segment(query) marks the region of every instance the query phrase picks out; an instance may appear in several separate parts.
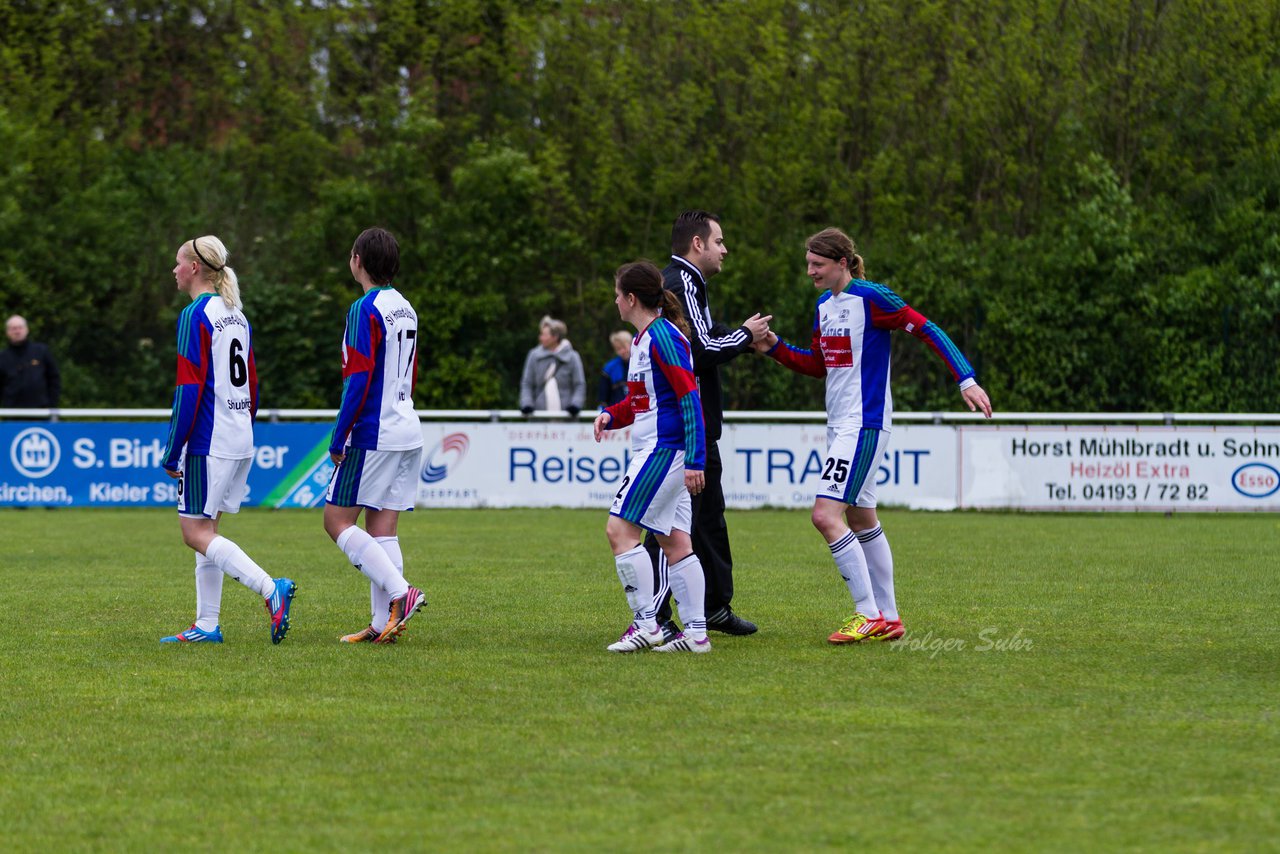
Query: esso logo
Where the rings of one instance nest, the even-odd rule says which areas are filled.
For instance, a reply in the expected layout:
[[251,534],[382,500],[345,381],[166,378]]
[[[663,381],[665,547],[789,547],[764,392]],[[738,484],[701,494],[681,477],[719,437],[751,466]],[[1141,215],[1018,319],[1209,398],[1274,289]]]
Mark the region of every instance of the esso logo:
[[56,437],[49,431],[43,428],[35,427],[25,429],[16,434],[12,442],[10,452],[11,461],[16,471],[29,478],[43,478],[55,470],[60,460],[60,446]]
[[1243,465],[1236,469],[1232,476],[1231,482],[1234,489],[1239,493],[1247,497],[1260,499],[1268,497],[1280,490],[1280,471],[1270,465],[1263,463],[1254,462]]

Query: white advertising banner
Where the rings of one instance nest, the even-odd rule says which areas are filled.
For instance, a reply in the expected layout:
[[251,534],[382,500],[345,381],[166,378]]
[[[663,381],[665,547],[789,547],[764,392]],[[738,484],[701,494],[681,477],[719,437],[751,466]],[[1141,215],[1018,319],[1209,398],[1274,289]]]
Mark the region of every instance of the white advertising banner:
[[[575,507],[607,509],[630,462],[630,430],[607,432],[599,445],[594,441],[590,423],[465,423],[425,422],[423,459],[417,504],[424,507]],[[736,510],[768,506],[811,507],[826,450],[826,429],[822,424],[726,424],[719,446],[724,469],[722,481],[727,505]],[[956,506],[958,437],[954,428],[942,426],[898,426],[876,474],[880,503],[924,509],[951,509]]]
[[1239,511],[1280,511],[1280,427],[1030,427],[961,427],[961,508],[1014,508],[1044,510]]

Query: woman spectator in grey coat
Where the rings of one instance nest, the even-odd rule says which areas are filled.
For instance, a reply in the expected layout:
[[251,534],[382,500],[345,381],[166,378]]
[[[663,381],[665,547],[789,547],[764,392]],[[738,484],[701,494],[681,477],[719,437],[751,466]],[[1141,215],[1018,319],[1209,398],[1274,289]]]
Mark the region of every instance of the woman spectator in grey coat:
[[567,339],[567,327],[563,321],[546,316],[540,322],[539,345],[528,352],[522,375],[520,391],[520,409],[527,416],[535,410],[557,411],[566,410],[573,419],[577,417],[584,403],[586,387],[581,358]]

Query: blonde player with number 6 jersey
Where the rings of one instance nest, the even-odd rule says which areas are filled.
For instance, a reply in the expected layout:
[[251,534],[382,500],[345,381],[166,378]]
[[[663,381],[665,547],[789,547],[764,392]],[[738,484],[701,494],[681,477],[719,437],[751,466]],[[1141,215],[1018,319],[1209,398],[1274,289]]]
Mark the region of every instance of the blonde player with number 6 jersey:
[[[393,235],[381,228],[368,228],[358,236],[350,254],[349,270],[364,292],[349,308],[342,348],[343,374],[342,402],[331,437],[329,453],[336,466],[328,491],[324,515],[324,528],[354,566],[371,580],[371,619],[368,627],[340,638],[347,643],[371,642],[383,644],[394,642],[412,616],[426,603],[421,590],[406,583],[397,526],[399,513],[414,509],[423,437],[412,403],[417,368],[418,320],[413,307],[392,284],[399,270],[399,247]],[[365,511],[365,531],[356,525],[361,511]]]
[[188,630],[161,639],[166,643],[222,643],[219,621],[223,574],[228,575],[263,597],[271,624],[271,642],[279,644],[287,633],[296,584],[288,578],[273,579],[236,544],[217,532],[221,513],[236,513],[246,494],[247,480],[253,457],[253,423],[257,408],[257,379],[250,324],[242,311],[237,275],[227,263],[228,250],[216,236],[204,236],[183,243],[177,253],[174,274],[178,290],[192,298],[177,323],[177,379],[168,439],[162,465],[168,475],[178,480],[180,525],[185,543],[196,552],[197,619]]

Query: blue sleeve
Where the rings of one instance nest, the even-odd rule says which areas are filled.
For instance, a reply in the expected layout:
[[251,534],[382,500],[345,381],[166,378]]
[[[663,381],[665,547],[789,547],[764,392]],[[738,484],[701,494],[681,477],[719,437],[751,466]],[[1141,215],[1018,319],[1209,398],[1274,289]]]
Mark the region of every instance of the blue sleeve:
[[176,385],[166,447],[162,464],[166,470],[177,472],[182,453],[194,425],[210,362],[211,335],[202,322],[203,314],[197,312],[194,303],[181,312],[177,325],[177,368]]
[[331,454],[341,454],[364,406],[371,385],[372,373],[375,368],[375,355],[381,335],[381,327],[376,319],[363,309],[363,298],[354,303],[349,310],[344,338],[343,352],[344,360],[342,401],[331,437],[329,449]]

